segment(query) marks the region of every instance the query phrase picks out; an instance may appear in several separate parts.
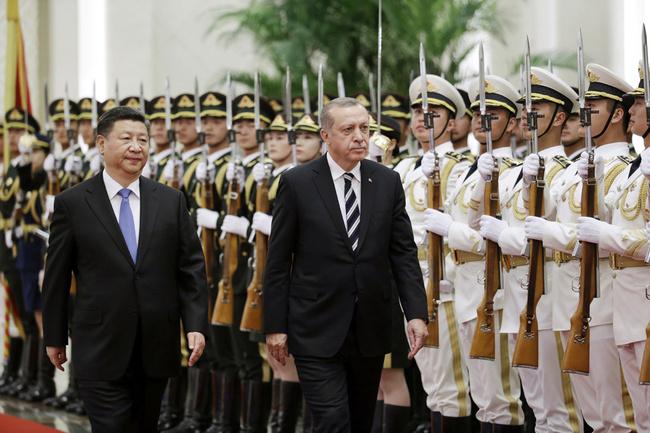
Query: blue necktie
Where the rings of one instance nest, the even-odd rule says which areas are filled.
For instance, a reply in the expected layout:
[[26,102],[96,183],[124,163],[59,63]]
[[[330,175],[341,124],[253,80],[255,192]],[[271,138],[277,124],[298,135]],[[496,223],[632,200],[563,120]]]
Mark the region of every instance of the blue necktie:
[[136,262],[137,250],[137,245],[136,234],[133,216],[129,202],[129,197],[132,191],[124,187],[118,193],[122,198],[119,217],[119,225],[131,256],[134,263]]

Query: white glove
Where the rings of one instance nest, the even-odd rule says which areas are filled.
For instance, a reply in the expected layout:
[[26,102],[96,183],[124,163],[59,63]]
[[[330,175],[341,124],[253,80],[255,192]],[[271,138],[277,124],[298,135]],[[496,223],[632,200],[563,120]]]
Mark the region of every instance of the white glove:
[[[589,154],[585,151],[581,153],[580,159],[577,162],[577,167],[578,173],[582,179],[586,180],[588,175],[587,168]],[[595,174],[596,180],[600,180],[603,176],[604,166],[603,158],[599,156],[594,156]]]
[[258,183],[262,181],[266,178],[266,167],[263,163],[259,162],[253,167],[252,172],[252,174],[254,179],[256,183]]
[[644,150],[641,154],[641,161],[640,166],[639,168],[645,177],[649,180],[650,180],[650,151],[646,150]]
[[448,236],[449,228],[453,220],[451,216],[434,209],[429,208],[425,210],[425,217],[424,226],[426,230],[430,232],[435,233],[441,236]]
[[250,224],[248,220],[244,217],[239,217],[231,215],[226,215],[224,219],[223,223],[221,227],[221,231],[227,233],[235,234],[241,237],[246,237],[248,228]]
[[531,182],[535,179],[538,173],[539,167],[540,157],[536,154],[530,154],[525,158],[522,169],[523,173],[523,181],[525,186],[529,186]]
[[54,157],[51,153],[49,154],[48,154],[44,160],[43,165],[43,169],[46,171],[50,172],[55,170],[56,162]]
[[216,167],[211,163],[206,167],[206,163],[203,159],[197,166],[195,173],[196,177],[199,182],[203,182],[208,180],[212,181],[216,174]]
[[593,243],[599,243],[601,232],[610,230],[610,226],[609,224],[590,217],[578,217],[577,222],[577,238],[581,241]]
[[[101,170],[103,157],[99,154],[94,157],[91,160],[89,165],[91,173],[97,173]],[[145,164],[145,167],[148,167],[148,164]]]
[[270,234],[272,222],[272,216],[262,212],[255,212],[252,222],[252,229],[258,231],[259,231],[268,236]]
[[482,237],[490,240],[494,242],[498,242],[499,237],[503,230],[507,228],[507,223],[501,220],[491,216],[487,215],[482,215],[479,220],[480,229],[479,232]]
[[74,155],[70,155],[66,160],[64,166],[64,171],[70,174],[80,175],[83,169],[83,163],[81,157]]
[[429,151],[423,154],[421,165],[421,169],[423,174],[428,177],[432,177],[435,166],[435,154]]
[[452,283],[447,280],[440,280],[439,288],[441,294],[448,294],[453,293],[453,287]]
[[524,226],[524,230],[525,234],[528,239],[543,240],[544,232],[549,229],[547,227],[548,221],[543,218],[534,216],[527,216],[525,220]]
[[51,215],[54,211],[55,196],[53,195],[46,195],[45,204],[46,212]]
[[14,233],[17,239],[19,239],[23,237],[24,231],[23,233],[23,229],[20,225],[16,227],[15,226]]
[[226,181],[231,182],[237,175],[237,180],[241,188],[243,188],[245,180],[245,173],[243,167],[240,165],[236,165],[232,162],[228,164],[226,171]]
[[197,225],[209,229],[216,229],[217,222],[219,217],[219,213],[215,211],[209,209],[203,208],[197,208]]
[[18,145],[18,149],[20,154],[29,156],[32,152],[32,144],[33,140],[32,136],[25,134],[20,139]]
[[5,244],[7,248],[11,249],[13,246],[12,231],[10,230],[5,230],[4,232]]
[[183,162],[179,159],[175,159],[175,165],[173,159],[169,159],[163,170],[163,176],[167,181],[171,181],[175,179],[179,180],[183,178]]
[[486,181],[491,178],[492,174],[494,170],[495,162],[494,158],[489,153],[484,153],[479,156],[477,166],[477,170],[484,181]]

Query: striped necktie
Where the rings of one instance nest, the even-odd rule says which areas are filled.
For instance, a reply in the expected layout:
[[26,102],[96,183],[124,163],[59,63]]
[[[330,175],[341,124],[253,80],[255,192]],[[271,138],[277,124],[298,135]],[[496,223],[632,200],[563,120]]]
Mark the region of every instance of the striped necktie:
[[356,195],[352,187],[352,181],[354,177],[352,173],[346,173],[343,175],[344,179],[344,192],[346,215],[347,233],[351,243],[353,252],[357,249],[358,245],[360,229],[360,213],[359,206]]

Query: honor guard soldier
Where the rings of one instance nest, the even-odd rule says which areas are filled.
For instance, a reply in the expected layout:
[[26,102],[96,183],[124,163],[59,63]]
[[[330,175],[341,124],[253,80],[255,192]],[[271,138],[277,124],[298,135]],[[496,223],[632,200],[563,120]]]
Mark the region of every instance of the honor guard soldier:
[[32,385],[36,375],[36,361],[38,356],[39,340],[39,333],[34,316],[33,311],[29,311],[24,301],[21,273],[17,267],[16,258],[16,251],[13,234],[16,227],[16,208],[22,206],[19,202],[20,194],[20,183],[17,168],[20,138],[27,133],[35,134],[39,129],[38,123],[31,114],[25,113],[21,108],[12,108],[5,115],[5,126],[9,142],[8,146],[10,153],[10,163],[8,167],[3,167],[0,183],[0,224],[4,234],[0,247],[0,264],[4,279],[9,289],[8,293],[12,303],[13,320],[21,335],[18,339],[10,337],[10,345],[9,356],[0,383],[0,394],[4,395],[15,396],[25,391]]
[[370,112],[369,130],[371,136],[378,131],[390,140],[385,150],[373,143],[369,144],[369,157],[376,160],[386,166],[392,168],[395,166],[395,158],[398,158],[399,150],[398,145],[401,138],[401,129],[400,125],[396,120],[386,116],[381,116],[381,130],[377,123],[376,114]]
[[304,114],[308,114],[305,110],[305,102],[302,96],[297,96],[292,99],[291,105],[292,121],[294,124],[300,120]]
[[[639,168],[643,160],[648,162],[648,151],[644,150],[641,155],[635,158],[612,183],[608,193],[605,197],[605,204],[608,210],[607,222],[585,217],[578,220],[578,238],[589,239],[599,243],[599,247],[609,252],[609,266],[612,271],[613,330],[625,380],[633,404],[635,421],[638,432],[650,432],[650,387],[640,384],[640,373],[646,339],[646,329],[650,316],[650,265],[645,261],[648,254],[650,244],[647,238],[645,227],[650,217],[648,205],[648,179]],[[641,80],[636,89],[628,93],[624,98],[633,98],[633,104],[630,109],[630,123],[633,134],[643,137],[646,150],[650,145],[648,120],[645,101],[644,76],[642,66],[639,70]]]
[[[395,169],[402,179],[406,200],[406,209],[411,220],[415,242],[418,247],[418,257],[426,284],[430,274],[427,246],[427,221],[430,210],[427,198],[429,179],[436,169],[436,156],[438,174],[440,181],[440,196],[443,203],[456,188],[456,184],[462,181],[461,175],[469,168],[470,161],[454,151],[450,136],[456,120],[464,116],[466,107],[460,94],[449,82],[436,75],[427,75],[426,82],[427,94],[422,96],[422,77],[416,78],[409,87],[412,113],[411,130],[424,152],[422,157],[407,157],[397,164]],[[461,352],[453,291],[451,286],[454,270],[450,261],[446,259],[446,280],[440,283],[440,296],[438,312],[439,348],[425,347],[415,357],[421,374],[422,384],[427,395],[427,405],[431,413],[432,424],[469,432],[471,403],[469,393],[467,367]],[[430,143],[428,131],[425,125],[422,103],[423,96],[427,98],[429,112],[434,112],[433,127],[434,143]],[[433,154],[432,144],[434,144],[437,156]]]
[[[249,259],[253,254],[253,245],[247,242],[251,234],[252,213],[248,206],[255,180],[252,174],[253,167],[259,162],[260,155],[255,122],[255,95],[248,93],[237,96],[233,101],[233,126],[236,132],[236,141],[242,153],[241,166],[232,162],[227,165],[226,178],[229,183],[235,179],[243,189],[243,197],[238,216],[226,215],[221,226],[221,232],[237,235],[240,239],[238,265],[233,279],[234,309],[233,323],[230,329],[239,372],[241,398],[240,417],[240,429],[253,432],[265,431],[266,420],[262,410],[267,408],[262,398],[263,379],[268,379],[268,375],[263,375],[263,364],[258,342],[251,340],[249,333],[240,330],[240,324],[247,295],[246,290],[250,281]],[[259,97],[259,127],[261,131],[267,128],[274,116],[273,110],[265,98]]]
[[[500,77],[487,75],[483,83],[475,84],[472,94],[479,94],[471,106],[473,111],[472,132],[481,145],[481,149],[487,156],[477,160],[461,174],[461,178],[447,197],[447,215],[432,209],[427,215],[424,226],[430,231],[447,237],[452,261],[455,266],[453,273],[449,273],[454,290],[455,309],[462,353],[469,370],[470,393],[478,408],[476,416],[481,424],[481,431],[506,432],[523,432],[523,415],[520,400],[520,382],[516,371],[510,367],[508,336],[499,334],[502,319],[503,291],[498,284],[488,293],[489,282],[493,282],[500,272],[498,261],[493,265],[486,265],[487,260],[494,260],[488,242],[478,233],[478,221],[476,217],[480,204],[474,197],[482,194],[489,182],[494,182],[493,173],[496,177],[516,175],[521,163],[512,158],[510,139],[515,130],[519,111],[517,104],[520,95],[511,84]],[[491,354],[476,353],[473,340],[484,333],[486,337],[486,347],[492,347]],[[489,195],[499,195],[506,192],[498,190]],[[484,84],[484,96],[477,90]],[[493,152],[487,152],[490,143],[493,147]],[[486,316],[478,316],[479,310]],[[499,256],[497,249],[496,260]]]
[[[85,180],[89,179],[100,172],[102,165],[102,158],[97,147],[95,145],[95,133],[93,125],[97,121],[98,111],[98,102],[88,97],[79,100],[79,132],[87,149],[84,155],[83,160],[82,178]],[[93,115],[93,103],[95,107]],[[94,115],[96,118],[92,119]]]
[[284,108],[283,103],[281,100],[274,98],[269,98],[268,101],[272,108],[274,115],[282,114],[284,112]]
[[[590,336],[589,375],[575,374],[570,375],[576,399],[585,420],[595,431],[633,431],[633,421],[629,397],[621,373],[619,354],[616,347],[613,329],[613,299],[612,284],[613,272],[609,266],[607,251],[600,250],[598,290],[590,306],[589,332]],[[553,290],[553,329],[561,332],[566,351],[571,328],[571,318],[579,303],[580,265],[576,248],[578,244],[577,227],[581,213],[583,178],[587,176],[587,153],[583,152],[580,159],[566,168],[553,184],[550,192],[556,211],[555,221],[528,217],[525,224],[526,236],[530,239],[542,240],[545,247],[554,250],[554,259],[558,266],[551,279],[551,286],[559,290]],[[585,96],[585,106],[591,110],[591,132],[595,149],[594,153],[596,185],[596,213],[602,217],[606,217],[604,198],[618,178],[628,172],[630,161],[626,136],[628,117],[627,108],[624,103],[624,95],[634,89],[606,67],[590,63],[586,68],[589,84]],[[589,241],[598,243],[598,239]]]
[[171,155],[172,150],[169,142],[165,125],[165,96],[161,95],[153,98],[149,102],[150,112],[149,116],[150,126],[150,135],[155,145],[151,147],[156,150],[150,160],[149,169],[151,178],[160,182],[164,182],[163,173],[165,167]]
[[[543,276],[537,281],[529,281],[529,268],[533,265],[525,255],[528,244],[524,229],[524,219],[531,213],[530,191],[531,183],[537,180],[541,158],[544,167],[543,188],[543,217],[550,219],[555,218],[555,211],[550,198],[550,189],[571,161],[567,159],[560,141],[563,126],[572,111],[578,96],[571,88],[558,77],[544,69],[533,67],[531,71],[531,107],[538,119],[536,126],[537,148],[526,159],[524,165],[512,170],[506,170],[499,176],[501,219],[486,215],[480,216],[480,232],[482,236],[498,243],[502,253],[502,270],[504,289],[504,305],[500,333],[508,335],[511,358],[517,342],[518,333],[524,332],[520,329],[520,315],[527,312],[527,291],[539,290],[541,296],[532,309],[537,323],[538,356],[535,367],[513,358],[513,363],[518,369],[525,397],[535,416],[535,431],[580,433],[583,420],[575,404],[568,375],[562,373],[560,363],[563,353],[559,334],[554,334],[552,319],[552,299],[554,292],[565,288],[551,286],[552,277],[557,270],[557,265],[545,256],[538,259],[545,262]],[[476,190],[475,200],[482,203],[477,213],[482,215],[483,193]],[[524,131],[530,130],[527,119],[528,112],[524,109],[522,116]],[[542,286],[538,288],[533,285],[542,280]],[[486,153],[481,159],[490,157]]]
[[[20,273],[25,307],[26,311],[34,316],[39,330],[39,335],[42,335],[42,311],[41,292],[39,282],[39,273],[43,268],[43,261],[45,250],[45,240],[36,233],[45,229],[42,219],[43,211],[43,201],[47,176],[42,167],[45,156],[51,147],[47,137],[37,132],[34,134],[26,134],[22,136],[19,142],[20,155],[17,159],[16,168],[19,176],[20,192],[16,209],[16,226],[13,232],[13,242],[17,248],[16,266]],[[49,360],[41,336],[38,341],[37,381],[26,390],[18,394],[19,398],[26,401],[41,401],[55,396],[54,371],[54,366]]]
[[409,121],[411,117],[411,112],[408,98],[396,93],[384,93],[380,104],[381,114],[382,116],[388,116],[396,120],[400,125],[400,132],[401,136],[400,141],[398,144],[398,155],[394,159],[394,164],[398,164],[403,159],[409,155],[409,148],[406,143],[410,133],[409,126]]
[[353,98],[354,98],[370,112],[372,111],[372,108],[370,100],[368,94],[363,92],[359,92],[355,94],[354,93]]
[[309,114],[304,114],[296,123],[294,127],[296,134],[296,156],[299,164],[304,164],[314,160],[321,156],[321,147],[322,149],[320,134],[319,135],[320,128],[317,122],[317,118],[313,115]]

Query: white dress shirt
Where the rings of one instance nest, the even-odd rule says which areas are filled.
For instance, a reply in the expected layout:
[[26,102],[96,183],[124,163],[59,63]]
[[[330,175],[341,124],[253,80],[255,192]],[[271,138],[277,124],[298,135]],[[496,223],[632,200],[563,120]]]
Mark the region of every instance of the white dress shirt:
[[[102,174],[107,194],[109,198],[116,220],[119,224],[120,206],[121,208],[122,197],[117,193],[124,188],[108,174],[106,170],[103,170]],[[136,242],[139,242],[140,217],[140,181],[139,178],[127,187],[132,192],[129,196],[129,203],[133,217],[136,237]]]
[[[346,211],[344,189],[345,191],[345,183],[343,175],[347,172],[335,162],[329,153],[327,153],[327,158],[335,188],[344,225],[347,229]],[[361,183],[360,162],[349,172],[353,175],[352,188],[356,196],[359,206],[359,210],[361,213]]]

